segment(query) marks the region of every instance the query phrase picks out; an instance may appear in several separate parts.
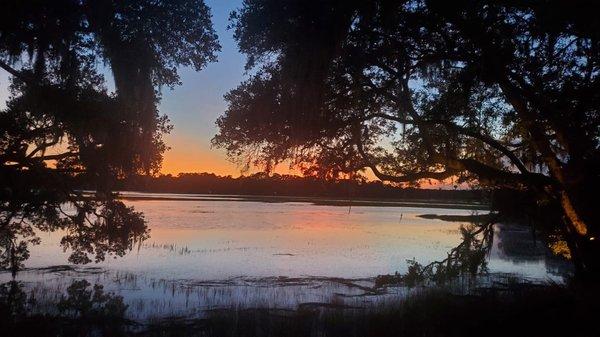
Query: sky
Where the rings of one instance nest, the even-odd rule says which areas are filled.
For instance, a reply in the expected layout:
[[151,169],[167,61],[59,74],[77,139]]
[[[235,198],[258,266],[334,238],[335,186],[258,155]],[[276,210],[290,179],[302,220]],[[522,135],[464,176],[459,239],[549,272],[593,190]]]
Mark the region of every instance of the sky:
[[216,119],[226,110],[226,104],[222,96],[238,85],[245,77],[244,65],[245,57],[239,53],[237,46],[233,38],[233,32],[227,29],[228,22],[230,12],[241,5],[241,0],[204,0],[210,8],[213,16],[213,24],[222,47],[221,51],[218,55],[218,61],[210,64],[203,70],[198,72],[192,69],[181,68],[179,71],[183,85],[176,87],[172,90],[165,89],[160,107],[161,113],[168,115],[174,127],[173,131],[165,138],[168,146],[172,149],[165,153],[162,172],[174,174],[181,172],[212,172],[222,175],[231,175],[236,176],[240,174],[240,169],[226,158],[224,152],[218,149],[211,148],[210,141],[217,131],[215,124]]
[[[183,84],[172,89],[162,88],[162,99],[159,109],[161,113],[168,116],[174,128],[172,132],[164,138],[170,150],[165,153],[163,162],[162,173],[175,175],[181,172],[212,172],[216,174],[238,176],[241,172],[240,168],[226,158],[224,151],[210,147],[210,140],[218,132],[214,122],[226,109],[226,104],[222,96],[235,87],[246,78],[244,68],[245,58],[238,50],[237,45],[233,38],[233,31],[227,29],[230,12],[241,6],[241,0],[204,0],[210,8],[213,16],[213,24],[222,47],[219,53],[217,62],[210,63],[202,71],[198,72],[190,68],[182,68],[178,70]],[[0,69],[0,108],[4,106],[8,94],[7,89],[9,83],[8,74]],[[108,83],[109,88],[114,87],[112,83]]]
[[[241,168],[227,158],[223,150],[211,148],[211,139],[218,131],[215,124],[216,119],[223,114],[227,106],[223,96],[230,90],[238,86],[247,76],[244,67],[246,57],[239,52],[231,30],[227,29],[231,12],[241,6],[242,0],[204,0],[211,10],[213,25],[219,38],[221,46],[217,62],[209,63],[200,73],[190,68],[179,68],[179,72],[182,84],[171,89],[163,88],[159,112],[168,116],[173,126],[172,132],[165,136],[166,143],[170,148],[164,155],[161,173],[177,175],[178,173],[211,172],[220,175],[238,176],[242,173]],[[0,108],[4,105],[7,95],[8,77],[6,72],[0,70]],[[290,170],[286,167],[278,167],[275,172],[297,174],[297,171]]]

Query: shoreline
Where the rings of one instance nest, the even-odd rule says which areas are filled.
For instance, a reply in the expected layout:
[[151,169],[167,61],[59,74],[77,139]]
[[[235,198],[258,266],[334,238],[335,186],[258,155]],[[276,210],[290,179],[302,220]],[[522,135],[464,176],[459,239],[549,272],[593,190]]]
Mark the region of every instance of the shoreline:
[[179,193],[145,192],[135,191],[118,191],[118,199],[136,201],[140,200],[181,201],[230,201],[253,202],[278,203],[285,203],[298,202],[321,206],[357,206],[380,207],[400,207],[460,209],[490,211],[489,204],[475,202],[464,200],[448,201],[436,199],[389,199],[363,198],[349,199],[325,197],[285,196],[251,195],[211,194]]

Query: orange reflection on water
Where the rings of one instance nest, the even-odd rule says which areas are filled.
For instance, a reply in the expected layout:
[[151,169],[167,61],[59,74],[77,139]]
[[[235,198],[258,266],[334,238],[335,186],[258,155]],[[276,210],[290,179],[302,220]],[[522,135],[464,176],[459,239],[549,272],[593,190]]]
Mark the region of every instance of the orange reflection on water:
[[[177,195],[177,199],[186,197],[190,200],[155,200],[170,196],[166,194],[153,194],[150,200],[125,201],[144,213],[151,231],[149,239],[141,246],[122,258],[110,259],[98,265],[112,270],[145,275],[150,278],[163,279],[223,280],[234,277],[319,276],[362,278],[398,272],[403,273],[407,268],[406,260],[412,259],[425,264],[445,257],[448,251],[460,242],[459,223],[419,218],[419,214],[471,214],[469,210],[396,207],[356,207],[327,206],[296,202],[259,202],[237,197],[208,196]],[[33,247],[31,257],[27,262],[27,267],[40,267],[65,264],[68,253],[63,253],[59,243],[62,233],[42,233],[42,245]],[[543,259],[532,260],[526,264],[518,264],[495,252],[490,259],[490,268],[505,272],[515,272],[543,277],[547,274]]]

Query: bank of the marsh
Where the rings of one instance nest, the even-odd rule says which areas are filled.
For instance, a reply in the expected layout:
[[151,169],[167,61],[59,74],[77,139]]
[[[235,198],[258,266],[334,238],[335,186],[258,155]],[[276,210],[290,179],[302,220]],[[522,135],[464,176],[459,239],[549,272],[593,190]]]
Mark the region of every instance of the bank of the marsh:
[[268,307],[244,308],[224,308],[207,311],[202,318],[171,317],[141,322],[124,319],[124,313],[128,309],[117,297],[80,284],[58,299],[53,313],[31,313],[26,310],[33,300],[17,289],[5,286],[0,294],[0,330],[3,336],[136,336],[152,337],[157,336],[292,337],[453,336],[599,336],[600,328],[596,321],[600,306],[600,292],[595,288],[582,288],[575,285],[535,284],[515,282],[491,285],[481,288],[474,288],[464,294],[442,287],[417,289],[399,300],[368,308],[344,306],[338,303],[307,303],[294,309],[285,309]]

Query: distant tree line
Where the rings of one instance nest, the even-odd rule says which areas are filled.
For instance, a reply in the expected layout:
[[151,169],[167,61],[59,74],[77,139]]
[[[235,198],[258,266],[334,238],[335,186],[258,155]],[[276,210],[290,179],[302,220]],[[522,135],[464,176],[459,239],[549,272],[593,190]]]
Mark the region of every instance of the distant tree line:
[[235,178],[231,176],[220,176],[210,173],[182,173],[176,176],[168,175],[152,176],[136,176],[120,182],[118,187],[123,190],[132,190],[148,192],[173,193],[190,193],[223,194],[299,196],[351,198],[419,199],[458,200],[479,200],[483,198],[485,193],[480,190],[455,190],[404,188],[378,181],[373,181],[346,179],[322,179],[318,177],[259,173]]

